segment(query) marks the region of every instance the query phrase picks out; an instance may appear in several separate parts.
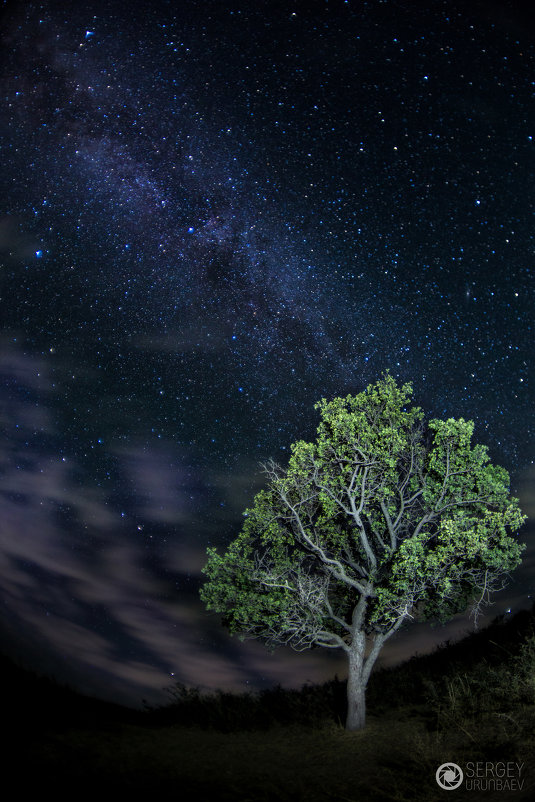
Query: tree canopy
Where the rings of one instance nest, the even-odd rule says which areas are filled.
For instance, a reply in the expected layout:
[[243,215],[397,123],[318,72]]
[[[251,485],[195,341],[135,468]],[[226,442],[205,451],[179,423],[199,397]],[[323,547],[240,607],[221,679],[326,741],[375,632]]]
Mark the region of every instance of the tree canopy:
[[503,468],[491,464],[486,446],[471,443],[474,424],[461,418],[425,422],[422,409],[411,405],[412,385],[400,385],[388,374],[357,395],[318,402],[320,421],[315,442],[298,441],[292,445],[288,466],[282,467],[271,461],[264,467],[268,481],[245,514],[243,529],[223,556],[210,547],[204,572],[208,579],[200,593],[208,608],[222,614],[225,626],[243,638],[257,638],[272,646],[286,644],[299,651],[315,646],[344,649],[349,658],[348,727],[356,728],[364,725],[364,692],[372,666],[384,643],[407,619],[446,619],[470,605],[476,617],[492,591],[502,587],[509,572],[519,565],[523,548],[515,536],[524,519],[516,499],[509,496],[509,476]]

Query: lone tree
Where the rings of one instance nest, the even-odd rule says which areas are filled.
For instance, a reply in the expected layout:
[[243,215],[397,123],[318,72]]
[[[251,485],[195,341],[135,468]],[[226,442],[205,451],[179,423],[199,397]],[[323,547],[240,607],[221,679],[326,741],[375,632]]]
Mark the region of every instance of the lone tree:
[[264,641],[268,646],[286,644],[299,651],[318,646],[342,649],[348,657],[347,730],[361,729],[365,723],[365,692],[370,673],[384,643],[408,619],[436,619],[444,621],[471,605],[476,617],[491,592],[504,587],[506,575],[519,564],[523,548],[514,536],[524,520],[516,499],[510,497],[507,471],[490,463],[485,445],[471,445],[473,422],[457,419],[423,421],[422,409],[410,406],[412,385],[399,386],[388,373],[360,394],[317,403],[321,416],[315,443],[300,441],[293,444],[287,469],[270,462],[265,468],[269,485],[256,495],[241,532],[222,557],[210,547],[201,597],[209,609],[224,615],[223,621],[233,634]]

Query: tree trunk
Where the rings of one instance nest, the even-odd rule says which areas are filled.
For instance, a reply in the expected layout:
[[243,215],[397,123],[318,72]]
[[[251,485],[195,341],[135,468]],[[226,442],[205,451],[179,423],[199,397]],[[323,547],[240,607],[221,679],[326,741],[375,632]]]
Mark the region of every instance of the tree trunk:
[[347,708],[346,729],[352,731],[364,728],[366,717],[366,710],[365,695],[367,683],[363,675],[364,661],[364,638],[359,637],[349,653],[349,665],[347,685]]

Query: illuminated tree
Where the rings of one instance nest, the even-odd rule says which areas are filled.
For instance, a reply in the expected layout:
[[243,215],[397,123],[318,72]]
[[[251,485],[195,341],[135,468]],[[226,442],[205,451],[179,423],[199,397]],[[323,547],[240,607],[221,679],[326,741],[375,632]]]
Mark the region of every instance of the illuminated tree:
[[321,418],[315,442],[293,443],[288,467],[283,468],[272,462],[264,467],[269,483],[246,512],[243,530],[222,557],[210,547],[201,597],[209,609],[222,614],[224,624],[240,637],[259,639],[271,646],[285,644],[299,651],[314,647],[341,648],[348,658],[347,729],[361,729],[365,723],[365,692],[370,673],[383,645],[407,620],[432,618],[444,621],[471,605],[476,618],[491,592],[503,587],[508,573],[518,565],[523,548],[514,537],[524,520],[516,499],[509,496],[509,476],[503,468],[490,464],[486,447],[471,444],[473,423],[462,419],[431,420],[426,424],[420,407],[410,407],[412,385],[399,386],[389,374],[357,395],[317,403]]

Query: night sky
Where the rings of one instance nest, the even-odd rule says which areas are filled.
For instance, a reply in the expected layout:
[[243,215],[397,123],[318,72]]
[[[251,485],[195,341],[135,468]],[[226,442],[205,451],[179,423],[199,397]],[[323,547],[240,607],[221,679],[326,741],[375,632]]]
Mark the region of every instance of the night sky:
[[[414,399],[430,416],[471,418],[476,422],[475,440],[489,445],[492,460],[507,467],[525,513],[535,514],[532,393],[535,136],[535,38],[526,3],[395,0],[265,1],[58,2],[3,4],[1,21],[0,398],[0,580],[4,650],[89,692],[137,705],[173,682],[239,689],[322,681],[344,671],[343,656],[321,650],[298,655],[232,639],[200,602],[198,591],[207,545],[226,546],[239,531],[242,513],[265,482],[258,463],[271,457],[284,464],[291,442],[315,436],[317,399],[361,391],[385,371],[414,384]],[[535,537],[527,524],[521,536],[531,546],[508,591],[499,595],[491,616],[532,606]],[[433,646],[454,630],[417,627],[397,636],[384,653],[387,662]],[[453,625],[459,633],[470,627],[465,617]]]

